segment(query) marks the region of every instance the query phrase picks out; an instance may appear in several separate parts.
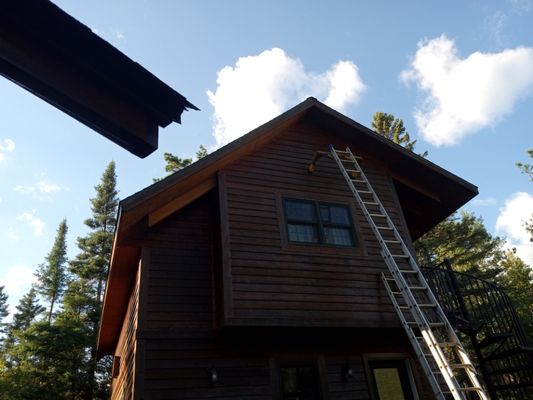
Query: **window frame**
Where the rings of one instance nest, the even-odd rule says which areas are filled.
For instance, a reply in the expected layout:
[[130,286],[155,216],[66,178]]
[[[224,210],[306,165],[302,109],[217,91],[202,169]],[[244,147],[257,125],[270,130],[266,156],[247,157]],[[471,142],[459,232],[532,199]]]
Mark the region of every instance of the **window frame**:
[[[285,231],[287,242],[292,245],[315,246],[321,246],[348,249],[360,248],[360,244],[357,235],[351,208],[349,204],[336,203],[329,201],[302,199],[291,197],[282,197],[281,201],[283,210]],[[287,210],[287,202],[295,202],[313,205],[315,221],[317,222],[313,223],[289,218]],[[301,225],[316,226],[317,236],[318,242],[295,241],[290,239],[289,224]],[[321,210],[321,206],[332,207],[342,207],[346,212],[349,224],[343,224],[327,222],[323,221]],[[340,228],[349,230],[349,237],[351,241],[351,245],[346,245],[330,243],[326,242],[326,236],[324,232],[324,227]]]
[[282,368],[301,367],[312,367],[317,379],[315,389],[319,400],[327,400],[329,396],[326,376],[327,372],[326,366],[323,354],[313,353],[304,354],[286,353],[275,353],[270,355],[269,359],[270,373],[272,392],[272,398],[275,400],[283,400],[283,395]]

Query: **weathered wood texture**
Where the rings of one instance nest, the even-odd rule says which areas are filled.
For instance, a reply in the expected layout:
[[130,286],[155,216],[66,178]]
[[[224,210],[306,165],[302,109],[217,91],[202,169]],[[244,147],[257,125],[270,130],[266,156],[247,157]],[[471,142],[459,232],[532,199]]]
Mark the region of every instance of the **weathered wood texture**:
[[126,399],[133,398],[135,363],[135,345],[138,319],[139,279],[136,279],[136,283],[131,294],[127,312],[123,324],[122,329],[114,356],[120,358],[119,375],[112,381],[112,400],[119,399]]
[[149,281],[147,287],[146,319],[144,326],[146,330],[166,329],[172,331],[186,329],[210,328],[212,324],[211,280],[213,256],[212,245],[213,231],[211,214],[213,205],[209,196],[205,196],[153,227],[143,239],[143,246],[150,249]]
[[[308,125],[300,124],[293,127],[289,133],[259,149],[222,172],[220,177],[222,240],[228,243],[225,247],[224,270],[225,325],[329,326],[390,327],[399,326],[398,318],[378,278],[379,272],[387,270],[380,253],[380,247],[362,213],[355,205],[350,191],[335,163],[326,157],[319,159],[316,172],[309,174],[306,167],[319,149],[325,151],[330,142],[340,149],[351,145]],[[330,202],[351,205],[359,246],[353,249],[323,246],[295,245],[287,242],[283,212],[282,199],[286,197]],[[352,151],[364,158],[361,165],[393,221],[402,233],[407,231],[389,174],[365,155],[365,150],[352,147]]]
[[[134,398],[155,399],[275,399],[279,397],[275,366],[287,360],[323,360],[322,377],[324,398],[329,400],[370,399],[368,384],[362,361],[365,352],[409,353],[409,344],[401,329],[300,328],[229,328],[219,331],[215,326],[217,311],[214,300],[220,295],[217,271],[221,269],[219,251],[217,196],[212,192],[192,203],[180,211],[151,228],[143,240],[143,272],[146,262],[150,266],[141,285],[142,298],[147,302],[138,306],[146,312],[140,312],[137,339],[143,345],[142,358],[138,363],[143,365],[142,371],[136,375]],[[347,363],[354,369],[354,378],[343,381],[342,368]],[[211,368],[216,370],[218,378],[216,382],[211,381]],[[319,268],[319,262],[310,263],[312,256],[307,256],[308,264]],[[341,261],[337,261],[330,269],[340,268]],[[118,383],[113,387],[117,392],[120,388]],[[114,391],[113,398],[121,398]]]

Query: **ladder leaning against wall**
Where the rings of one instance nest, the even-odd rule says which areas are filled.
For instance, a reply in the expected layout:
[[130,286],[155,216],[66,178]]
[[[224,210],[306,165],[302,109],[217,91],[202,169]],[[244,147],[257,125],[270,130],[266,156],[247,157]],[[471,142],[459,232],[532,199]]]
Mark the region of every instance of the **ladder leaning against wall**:
[[362,211],[381,247],[381,254],[390,272],[381,274],[382,281],[395,308],[433,391],[438,400],[452,399],[457,400],[472,399],[489,400],[479,381],[473,364],[424,278],[418,265],[372,187],[354,155],[348,147],[345,151],[337,150],[330,144],[328,152],[318,152],[308,170],[313,173],[317,159],[322,155],[328,155],[336,162],[350,189],[357,204]]

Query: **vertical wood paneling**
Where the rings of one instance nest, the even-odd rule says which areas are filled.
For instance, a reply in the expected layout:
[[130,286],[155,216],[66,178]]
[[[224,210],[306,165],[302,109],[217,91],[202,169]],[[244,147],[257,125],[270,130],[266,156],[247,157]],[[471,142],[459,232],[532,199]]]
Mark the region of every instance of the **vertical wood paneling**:
[[[338,148],[350,146],[355,153],[363,157],[362,167],[393,221],[401,232],[407,232],[389,175],[380,165],[365,157],[364,149],[359,149],[350,142],[339,143],[339,139],[328,135],[311,125],[295,125],[286,135],[262,147],[222,172],[221,187],[221,206],[224,211],[222,217],[228,236],[230,255],[224,258],[226,313],[225,323],[229,325],[348,326],[373,327],[399,326],[398,319],[377,276],[387,268],[380,254],[380,248],[360,210],[355,205],[349,189],[335,163],[326,157],[321,158],[313,175],[306,171],[317,150],[325,150],[330,142]],[[287,243],[282,206],[283,197],[331,202],[350,205],[354,219],[359,247],[355,249],[323,246],[300,245]]]
[[132,291],[127,311],[115,353],[114,355],[120,357],[120,368],[118,377],[112,380],[112,394],[111,399],[114,400],[128,399],[133,398],[134,384],[134,376],[136,367],[135,360],[135,344],[137,328],[138,307],[139,281],[137,278],[136,283]]

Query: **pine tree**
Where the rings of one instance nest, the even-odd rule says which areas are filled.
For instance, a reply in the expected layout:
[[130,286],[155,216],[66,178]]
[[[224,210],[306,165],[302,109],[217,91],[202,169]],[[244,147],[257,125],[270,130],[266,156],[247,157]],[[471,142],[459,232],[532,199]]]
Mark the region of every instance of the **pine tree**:
[[533,272],[527,264],[516,255],[516,249],[506,251],[502,262],[503,272],[500,278],[500,282],[506,292],[512,300],[528,337],[529,342],[533,344]]
[[96,358],[96,338],[99,327],[99,320],[107,275],[107,270],[111,255],[113,235],[116,223],[116,215],[118,204],[116,185],[115,163],[111,162],[104,171],[100,184],[95,187],[96,197],[91,200],[92,217],[83,222],[91,229],[86,236],[78,238],[77,242],[80,252],[74,260],[70,262],[69,269],[74,278],[68,287],[64,302],[64,317],[77,321],[83,328],[87,337],[89,359],[87,365],[86,383],[84,391],[86,398],[94,398],[96,392],[101,384],[105,385],[108,373],[101,374],[97,372],[99,365]]
[[[397,118],[392,114],[381,112],[376,112],[373,116],[372,129],[379,134],[411,151],[415,149],[416,140],[411,141],[409,133],[406,130],[402,119]],[[427,150],[420,156],[425,157],[427,156]]]
[[20,330],[22,331],[28,329],[32,322],[34,322],[41,313],[45,311],[46,308],[39,304],[37,297],[37,291],[33,286],[21,299],[16,307],[16,312],[13,317],[13,320],[10,326],[10,330]]
[[501,261],[503,241],[497,237],[493,237],[486,229],[481,218],[471,213],[462,212],[458,215],[454,214],[440,223],[414,243],[417,256],[421,264],[432,265],[442,262],[445,257],[450,260],[455,270],[461,272],[467,272],[483,279],[493,279],[500,271],[499,265]]
[[66,283],[66,271],[67,255],[66,234],[68,229],[66,219],[63,219],[59,225],[54,243],[52,248],[45,260],[45,263],[40,265],[36,274],[38,281],[36,286],[37,290],[44,298],[49,303],[48,322],[50,322],[53,314],[54,305],[59,301],[65,289]]
[[[516,164],[522,173],[528,176],[530,181],[533,182],[533,166],[532,164],[517,162]],[[530,241],[533,242],[533,215],[531,215],[529,219],[529,220],[524,223],[526,230],[529,232],[530,236]],[[533,149],[529,149],[528,154],[530,158],[533,158]]]
[[[167,171],[167,176],[179,171],[184,168],[190,165],[195,161],[192,157],[190,158],[181,158],[171,153],[166,152],[162,155],[166,163],[165,168],[166,173]],[[202,145],[200,145],[198,150],[196,153],[196,161],[208,155],[207,149]],[[153,181],[158,182],[164,178],[154,178]]]
[[4,336],[6,329],[6,325],[3,321],[3,319],[7,317],[9,314],[8,305],[7,300],[8,302],[8,296],[4,291],[5,286],[0,286],[0,344],[3,337]]

